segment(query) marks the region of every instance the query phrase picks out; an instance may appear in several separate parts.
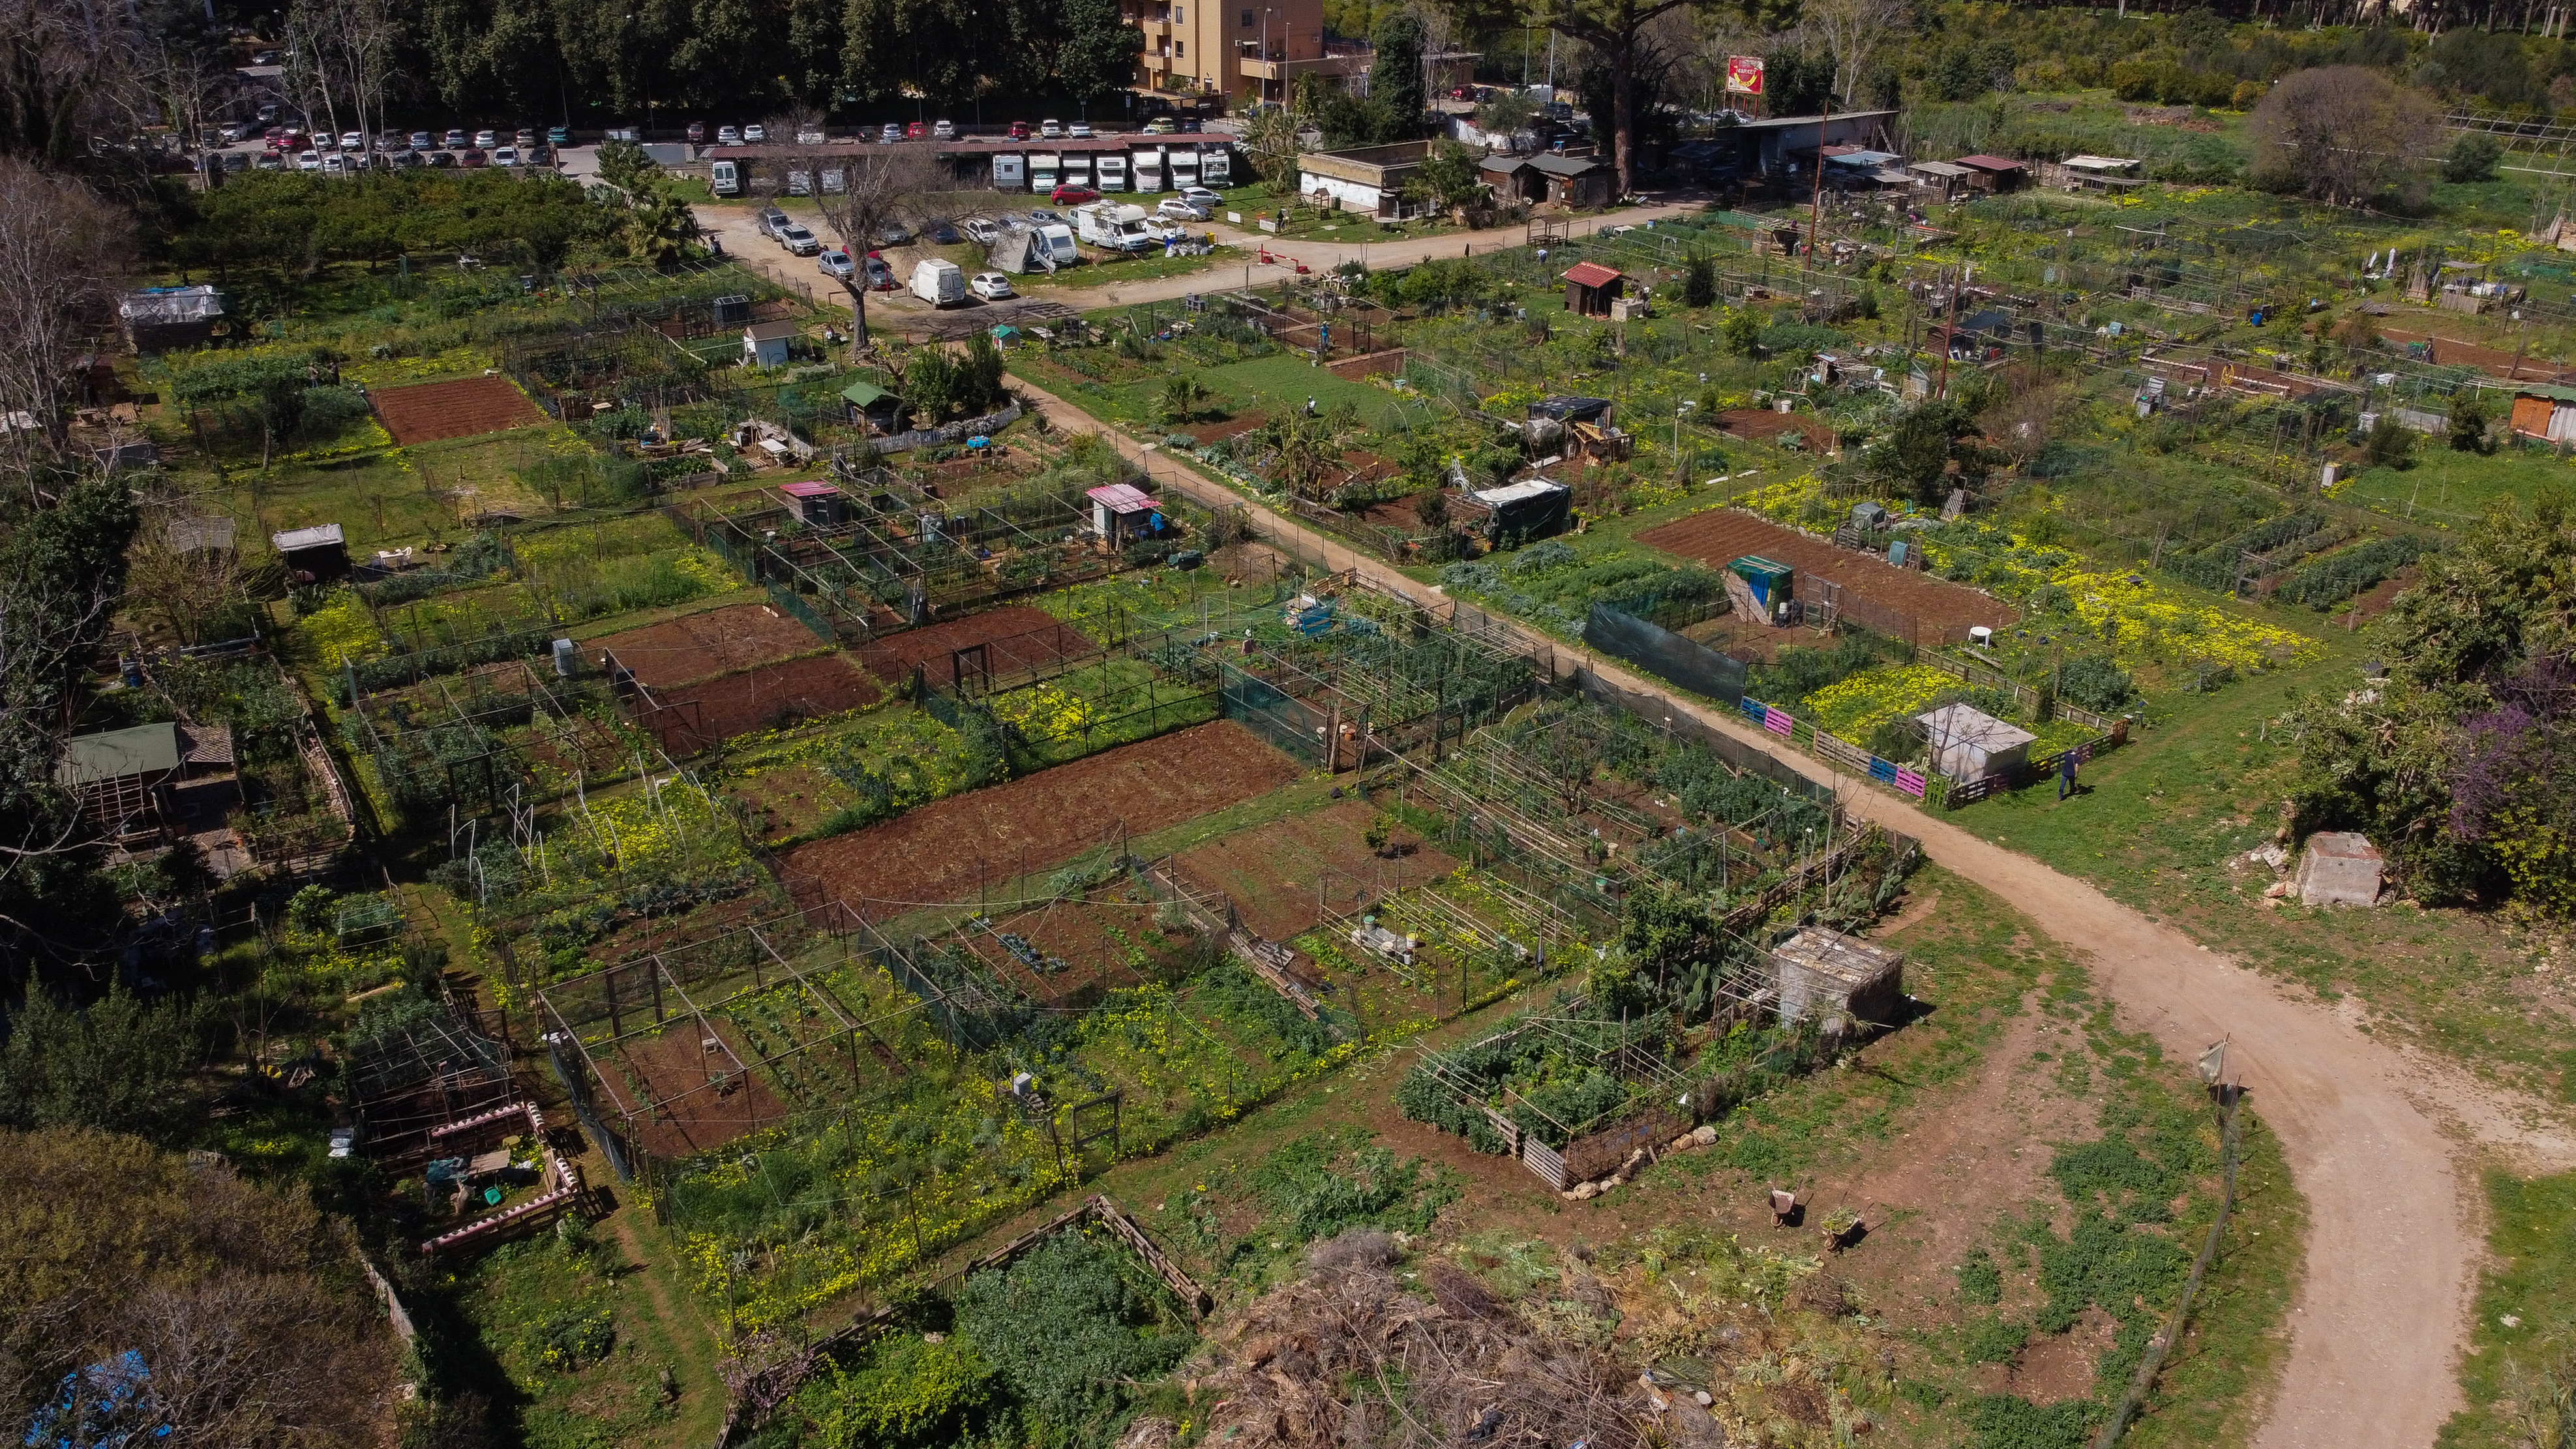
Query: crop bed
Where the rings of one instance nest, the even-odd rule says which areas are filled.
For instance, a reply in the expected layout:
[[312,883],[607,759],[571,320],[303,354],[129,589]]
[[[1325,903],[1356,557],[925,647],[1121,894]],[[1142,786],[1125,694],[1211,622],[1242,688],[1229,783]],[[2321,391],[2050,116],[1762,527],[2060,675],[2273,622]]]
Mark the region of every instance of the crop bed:
[[1453,858],[1418,841],[1409,830],[1395,832],[1403,854],[1382,857],[1368,849],[1364,836],[1375,810],[1363,801],[1343,801],[1330,807],[1210,841],[1177,855],[1174,868],[1194,885],[1223,892],[1237,904],[1245,924],[1266,939],[1285,942],[1315,927],[1326,907],[1348,910],[1362,892],[1372,899],[1449,874],[1459,863]]
[[372,391],[369,398],[389,435],[399,445],[478,435],[547,423],[549,417],[506,377],[477,377]]
[[1252,799],[1292,782],[1301,771],[1295,762],[1231,721],[1216,721],[1109,751],[1015,781],[919,807],[890,822],[800,847],[782,862],[789,876],[811,877],[820,899],[837,899],[880,920],[919,904],[973,900],[980,882],[997,883],[1011,874],[1054,867],[1118,834],[1138,835]]
[[696,743],[701,747],[748,732],[864,707],[884,697],[876,684],[835,653],[803,657],[723,675],[694,684],[656,692],[655,697],[669,715],[700,736]]
[[854,651],[862,668],[886,685],[900,684],[918,664],[932,683],[949,684],[954,651],[984,643],[992,676],[998,679],[1025,670],[1052,664],[1065,657],[1090,653],[1097,647],[1089,637],[1036,608],[1014,605],[884,636]]
[[[708,1150],[785,1119],[790,1110],[756,1071],[744,1074],[734,1088],[721,1096],[710,1087],[662,1108],[648,1121],[639,1116],[633,1125],[638,1144],[661,1158],[676,1159]],[[634,1091],[652,1099],[671,1097],[704,1087],[712,1073],[730,1069],[733,1063],[721,1053],[706,1053],[695,1020],[683,1018],[658,1035],[638,1037],[621,1045],[616,1057]],[[710,1023],[735,1054],[748,1063],[759,1055],[735,1028],[720,1020]]]
[[812,651],[822,642],[804,624],[766,604],[749,603],[709,611],[589,641],[587,651],[608,650],[643,683],[656,689],[698,681],[717,674]]
[[958,932],[957,943],[973,953],[987,970],[1036,1001],[1055,1008],[1093,1006],[1107,991],[1144,984],[1164,965],[1178,962],[1180,944],[1156,926],[1151,902],[1139,901],[1063,901],[993,919],[990,931],[970,926]]
[[1734,509],[1718,509],[1685,518],[1639,534],[1638,542],[1722,569],[1737,558],[1752,554],[1790,565],[1801,575],[1794,592],[1801,598],[1815,598],[1807,578],[1831,581],[1844,589],[1844,613],[1866,627],[1908,638],[1917,633],[1924,644],[1964,639],[1969,625],[2003,628],[2019,617],[2013,608],[1990,595],[1833,544]]

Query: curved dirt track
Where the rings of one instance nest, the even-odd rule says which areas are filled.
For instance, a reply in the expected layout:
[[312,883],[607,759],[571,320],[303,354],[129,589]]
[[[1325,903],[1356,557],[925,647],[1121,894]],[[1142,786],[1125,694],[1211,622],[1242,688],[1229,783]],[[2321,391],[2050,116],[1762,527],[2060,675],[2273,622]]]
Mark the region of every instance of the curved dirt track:
[[[1749,728],[1731,713],[1668,697],[1659,683],[1590,657],[1585,667],[1625,688],[1647,693],[1818,778],[1831,779],[1852,812],[1919,839],[1929,858],[1990,890],[2084,957],[2130,1028],[2150,1030],[2170,1054],[2195,1056],[2222,1036],[2230,1038],[2229,1068],[2281,1143],[2311,1213],[2304,1280],[2291,1316],[2292,1351],[2255,1444],[2261,1449],[2428,1449],[2460,1402],[2456,1377],[2482,1246],[2481,1202],[2472,1155],[2493,1148],[2520,1170],[2557,1170],[2576,1164],[2576,1139],[2519,1100],[2421,1052],[2391,1046],[2360,1029],[2361,1016],[2309,1001],[2034,859],[1990,843]],[[1430,603],[1437,591],[1319,537],[1111,432],[1107,435],[1157,480],[1203,502],[1250,506],[1264,534],[1297,533],[1303,552]],[[1093,432],[1100,426],[1072,406],[1021,383],[1057,425]]]

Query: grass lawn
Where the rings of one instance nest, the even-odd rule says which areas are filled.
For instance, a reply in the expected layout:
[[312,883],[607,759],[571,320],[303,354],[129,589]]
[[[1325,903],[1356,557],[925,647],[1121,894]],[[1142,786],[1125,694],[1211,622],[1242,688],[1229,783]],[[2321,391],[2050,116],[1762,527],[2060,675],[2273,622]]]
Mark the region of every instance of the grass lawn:
[[2528,502],[2547,481],[2571,482],[2570,473],[2547,452],[2514,445],[2489,456],[2451,450],[2434,438],[2420,441],[2415,463],[2404,471],[2382,467],[2366,469],[2336,491],[2336,500],[2386,515],[2455,531],[2476,528],[2491,505],[2508,500]]
[[2576,1302],[2565,1286],[2576,1276],[2576,1174],[2526,1180],[2498,1170],[2489,1174],[2485,1186],[2493,1225],[2489,1240],[2490,1262],[2479,1291],[2469,1353],[2462,1363],[2462,1390],[2468,1405],[2445,1425],[2437,1442],[2443,1449],[2517,1449],[2537,1441],[2517,1418],[2537,1404],[2546,1383],[2563,1394],[2576,1375],[2576,1349],[2571,1349],[2569,1335],[2576,1327]]
[[261,533],[328,522],[342,523],[352,552],[456,537],[467,531],[460,519],[480,512],[509,511],[526,517],[553,512],[552,503],[531,493],[514,475],[551,453],[583,447],[562,425],[550,423],[518,430],[382,450],[342,459],[284,465],[264,476],[251,471],[233,475],[234,504]]
[[1121,256],[1092,249],[1085,254],[1084,265],[1056,273],[1039,285],[1058,288],[1081,289],[1098,288],[1227,269],[1242,264],[1247,258],[1239,248],[1219,246],[1211,254],[1196,256]]

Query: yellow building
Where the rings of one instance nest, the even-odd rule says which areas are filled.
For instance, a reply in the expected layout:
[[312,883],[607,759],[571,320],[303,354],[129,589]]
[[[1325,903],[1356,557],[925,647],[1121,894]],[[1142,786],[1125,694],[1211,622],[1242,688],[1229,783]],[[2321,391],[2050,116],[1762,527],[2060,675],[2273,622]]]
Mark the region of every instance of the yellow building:
[[1142,31],[1145,41],[1134,85],[1138,92],[1167,97],[1214,97],[1245,103],[1287,101],[1297,75],[1316,71],[1339,78],[1366,67],[1366,55],[1327,54],[1321,0],[1238,0],[1124,0],[1123,17]]

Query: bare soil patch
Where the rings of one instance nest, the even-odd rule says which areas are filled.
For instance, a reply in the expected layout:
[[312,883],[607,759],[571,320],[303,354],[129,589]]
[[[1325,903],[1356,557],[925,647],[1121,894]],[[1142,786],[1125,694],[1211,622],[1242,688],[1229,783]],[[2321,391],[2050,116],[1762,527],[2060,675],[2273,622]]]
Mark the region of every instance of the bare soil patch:
[[808,627],[769,604],[750,603],[700,613],[590,641],[591,650],[608,650],[645,685],[657,689],[685,684],[814,650],[821,641]]
[[1266,414],[1258,410],[1249,410],[1220,421],[1185,430],[1202,446],[1244,435],[1261,427],[1266,421]]
[[[732,1058],[703,1049],[703,1035],[694,1020],[673,1023],[661,1036],[634,1039],[623,1046],[621,1060],[627,1076],[657,1099],[704,1088],[633,1125],[637,1144],[664,1158],[679,1158],[713,1148],[784,1119],[789,1111],[755,1071],[738,1076],[732,1090],[721,1095],[706,1083],[713,1074],[732,1071]],[[756,1056],[733,1028],[719,1020],[709,1020],[712,1029],[736,1055],[748,1063]]]
[[[1095,1003],[1110,990],[1140,985],[1148,980],[1161,955],[1154,946],[1161,937],[1147,905],[1064,901],[1012,914],[994,921],[996,934],[975,933],[968,942],[989,967],[1035,999],[1057,1007],[1080,1009]],[[996,938],[999,933],[1015,934],[1025,939],[1040,957],[1065,962],[1062,970],[1042,971],[1029,967]]]
[[391,438],[402,445],[476,435],[543,424],[550,418],[511,381],[503,377],[477,377],[372,391],[368,398]]
[[1740,556],[1756,555],[1792,566],[1800,575],[1793,592],[1804,600],[1821,598],[1816,579],[1834,583],[1842,589],[1841,613],[1863,626],[1929,644],[1964,638],[1968,626],[2006,627],[2019,616],[2011,607],[1987,594],[1814,538],[1737,509],[1720,509],[1694,515],[1640,534],[1638,541],[1721,569]]
[[1405,853],[1383,858],[1369,851],[1363,836],[1376,811],[1364,802],[1352,800],[1201,844],[1175,858],[1175,868],[1195,885],[1223,892],[1237,903],[1246,925],[1268,940],[1288,940],[1319,925],[1325,904],[1348,910],[1362,894],[1371,899],[1450,874],[1459,863],[1400,830],[1395,834]]
[[699,736],[700,747],[755,730],[865,707],[884,697],[877,685],[838,654],[820,654],[741,671],[667,691],[657,691],[655,697],[676,724]]
[[994,677],[1061,658],[1088,653],[1098,647],[1087,636],[1034,607],[1013,605],[880,637],[855,651],[858,665],[889,688],[901,684],[918,664],[933,682],[950,682],[955,652],[982,643]]
[[1108,751],[1001,785],[920,807],[882,825],[802,846],[782,862],[800,892],[843,901],[877,919],[918,905],[972,900],[978,887],[1020,872],[1048,869],[1124,832],[1136,836],[1252,799],[1294,781],[1301,771],[1295,762],[1231,721],[1217,721]]
[[1733,409],[1719,414],[1718,427],[1731,435],[1750,440],[1769,440],[1791,433],[1800,434],[1809,450],[1821,456],[1834,447],[1833,431],[1827,424],[1811,416],[1765,409]]

